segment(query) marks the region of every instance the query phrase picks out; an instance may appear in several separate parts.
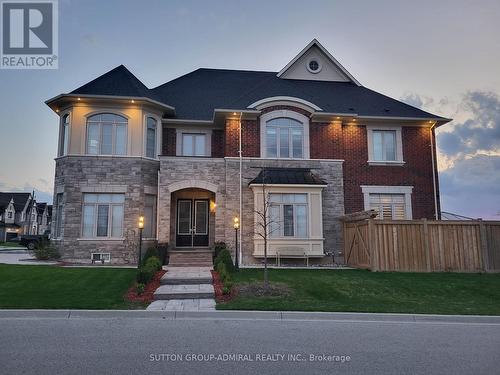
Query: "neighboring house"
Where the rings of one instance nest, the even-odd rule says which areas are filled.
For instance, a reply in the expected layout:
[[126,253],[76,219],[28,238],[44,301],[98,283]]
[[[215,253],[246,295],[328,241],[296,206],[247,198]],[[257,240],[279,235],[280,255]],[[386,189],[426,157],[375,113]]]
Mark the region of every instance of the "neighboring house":
[[4,192],[0,192],[0,241],[10,239],[22,234],[37,234],[38,229],[37,216],[37,205],[32,193]]
[[19,229],[19,225],[15,223],[15,212],[14,201],[12,197],[9,197],[0,192],[0,242],[4,242],[8,241],[17,236]]
[[[241,185],[242,193],[242,262],[247,265],[261,263],[264,251],[263,240],[255,234],[256,221],[267,197],[269,202],[269,214],[274,224],[269,236],[269,256],[274,257],[277,252],[305,252],[321,261],[331,259],[327,254],[334,254],[336,261],[342,262],[342,228],[338,219],[343,214],[374,208],[383,219],[437,218],[440,213],[434,129],[450,120],[420,110],[364,87],[317,41],[313,41],[279,72],[208,69],[199,69],[152,89],[148,88],[122,65],[69,93],[52,98],[46,102],[60,117],[58,156],[56,160],[53,235],[65,259],[89,262],[93,253],[103,253],[116,263],[136,262],[137,249],[137,224],[139,216],[145,215],[145,247],[153,240],[169,244],[170,249],[193,249],[210,247],[218,240],[234,245],[233,218],[239,214]],[[240,186],[240,154],[243,180]]]
[[48,230],[50,230],[51,222],[51,218],[52,206],[47,204],[48,203],[38,203],[37,201],[37,222],[38,226],[37,231],[39,235],[43,234]]

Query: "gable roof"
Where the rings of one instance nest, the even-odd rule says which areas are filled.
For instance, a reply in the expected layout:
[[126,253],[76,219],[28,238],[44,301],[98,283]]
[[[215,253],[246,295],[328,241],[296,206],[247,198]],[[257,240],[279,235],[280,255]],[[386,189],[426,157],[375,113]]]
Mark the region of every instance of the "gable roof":
[[278,78],[284,76],[287,71],[302,57],[310,50],[314,47],[317,47],[330,62],[350,81],[358,86],[362,86],[361,85],[327,50],[321,44],[317,39],[313,39],[312,41],[279,72],[277,74]]
[[31,193],[17,192],[0,192],[0,202],[5,202],[9,203],[12,198],[14,201],[14,207],[17,213],[23,211],[24,207],[25,207],[28,200],[31,196]]
[[249,185],[256,184],[261,184],[280,185],[284,184],[303,185],[327,185],[327,183],[313,173],[312,173],[310,169],[302,168],[263,168],[259,173],[257,177],[250,181]]

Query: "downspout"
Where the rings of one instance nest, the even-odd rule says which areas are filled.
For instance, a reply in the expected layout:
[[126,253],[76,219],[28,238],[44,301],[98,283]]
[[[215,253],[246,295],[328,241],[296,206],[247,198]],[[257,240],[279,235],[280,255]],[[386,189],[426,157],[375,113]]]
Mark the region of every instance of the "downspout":
[[437,122],[436,120],[433,125],[430,128],[431,150],[432,165],[433,183],[434,200],[435,216],[435,220],[439,220],[438,209],[437,195],[436,176],[436,172],[437,166],[435,162],[434,141],[434,132],[433,130]]
[[242,262],[242,240],[243,234],[242,236],[243,231],[242,208],[242,123],[241,125],[242,112],[240,112],[239,121],[239,149],[238,154],[239,152],[239,215],[240,229],[239,243],[236,244],[238,249],[238,266],[241,266]]

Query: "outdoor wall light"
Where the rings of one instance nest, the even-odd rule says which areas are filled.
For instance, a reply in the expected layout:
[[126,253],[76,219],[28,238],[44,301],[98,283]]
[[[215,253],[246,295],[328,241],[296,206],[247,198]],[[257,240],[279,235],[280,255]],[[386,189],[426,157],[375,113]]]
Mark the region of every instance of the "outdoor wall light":
[[217,205],[215,201],[211,200],[210,203],[210,211],[211,213],[215,213]]

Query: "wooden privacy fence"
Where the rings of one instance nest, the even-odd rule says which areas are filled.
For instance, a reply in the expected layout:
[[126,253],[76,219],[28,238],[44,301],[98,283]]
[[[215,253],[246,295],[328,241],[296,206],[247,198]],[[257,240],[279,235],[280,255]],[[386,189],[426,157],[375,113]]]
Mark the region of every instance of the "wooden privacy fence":
[[396,220],[384,220],[368,219],[359,221],[344,222],[344,258],[347,265],[358,268],[365,268],[377,271],[399,271],[422,272],[447,271],[468,272],[500,271],[500,222],[476,220],[468,221]]

